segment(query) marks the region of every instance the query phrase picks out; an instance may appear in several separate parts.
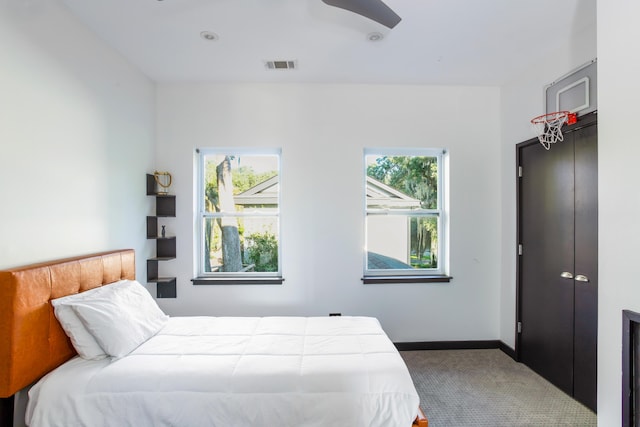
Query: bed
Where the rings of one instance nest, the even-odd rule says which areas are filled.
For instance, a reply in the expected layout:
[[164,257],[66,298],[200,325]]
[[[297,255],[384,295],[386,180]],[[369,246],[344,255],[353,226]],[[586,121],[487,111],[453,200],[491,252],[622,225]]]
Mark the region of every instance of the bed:
[[[0,272],[0,425],[12,425],[13,394],[33,383],[26,418],[33,427],[64,425],[119,426],[368,426],[427,426],[427,421],[418,406],[419,400],[405,363],[374,317],[170,317],[163,314],[143,287],[135,281],[135,254],[127,249],[43,263]],[[59,311],[70,306],[109,357],[92,357],[72,331],[68,337],[69,325]],[[113,311],[125,310],[128,303],[134,308],[129,316],[144,318],[142,329],[124,327],[111,317]],[[127,331],[116,339],[114,331]]]

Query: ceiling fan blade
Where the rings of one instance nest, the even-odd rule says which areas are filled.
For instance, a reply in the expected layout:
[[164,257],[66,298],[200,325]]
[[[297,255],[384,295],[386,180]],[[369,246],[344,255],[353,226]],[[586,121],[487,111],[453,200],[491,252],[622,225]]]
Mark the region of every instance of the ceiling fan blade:
[[321,0],[326,4],[353,12],[368,18],[390,28],[394,28],[401,20],[400,16],[399,16],[381,0]]

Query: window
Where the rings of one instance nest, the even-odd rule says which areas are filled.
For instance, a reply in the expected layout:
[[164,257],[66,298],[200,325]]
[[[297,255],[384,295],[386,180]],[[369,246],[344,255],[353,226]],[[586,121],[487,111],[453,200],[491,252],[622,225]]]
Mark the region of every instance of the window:
[[366,241],[364,283],[450,281],[445,269],[446,217],[444,210],[444,180],[443,149],[418,149],[406,150],[366,149],[365,154],[365,235]]
[[249,283],[282,283],[280,260],[279,220],[280,190],[279,180],[280,170],[280,151],[276,150],[200,149],[198,153],[198,204],[199,256],[198,277],[193,280],[194,284]]

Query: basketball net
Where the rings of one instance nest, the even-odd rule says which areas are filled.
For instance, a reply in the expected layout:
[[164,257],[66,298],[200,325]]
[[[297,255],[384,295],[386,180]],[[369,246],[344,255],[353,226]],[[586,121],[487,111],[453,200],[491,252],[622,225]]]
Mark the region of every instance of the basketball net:
[[573,124],[577,122],[577,115],[568,111],[559,111],[541,115],[536,117],[531,120],[531,125],[534,132],[545,149],[549,150],[551,145],[563,140],[563,135],[561,129],[564,124]]

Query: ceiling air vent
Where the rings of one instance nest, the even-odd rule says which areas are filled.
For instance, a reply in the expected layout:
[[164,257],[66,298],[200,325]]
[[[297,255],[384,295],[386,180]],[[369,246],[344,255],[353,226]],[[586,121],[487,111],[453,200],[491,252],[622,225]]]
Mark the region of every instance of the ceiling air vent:
[[277,60],[273,61],[265,61],[265,65],[267,69],[279,70],[280,69],[297,69],[297,65],[296,61],[292,60]]

